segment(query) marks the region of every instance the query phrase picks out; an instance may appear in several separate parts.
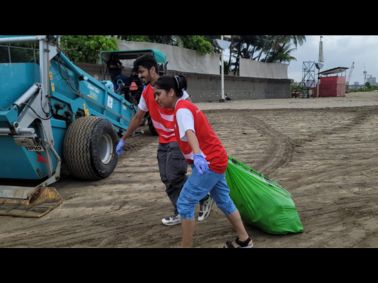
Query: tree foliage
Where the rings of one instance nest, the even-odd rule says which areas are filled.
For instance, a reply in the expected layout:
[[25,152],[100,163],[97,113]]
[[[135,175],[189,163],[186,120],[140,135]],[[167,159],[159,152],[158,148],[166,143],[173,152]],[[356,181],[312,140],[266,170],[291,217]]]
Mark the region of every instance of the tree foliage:
[[258,61],[271,63],[276,62],[289,62],[296,59],[291,55],[292,51],[296,49],[298,45],[302,45],[305,40],[305,36],[279,35],[233,35],[231,38],[231,42],[229,60],[230,69],[236,74],[239,72],[240,58],[249,59]]
[[144,42],[151,42],[165,44],[173,45],[177,45],[177,44],[174,37],[170,35],[117,35],[118,38],[129,41]]
[[117,42],[114,37],[106,36],[93,35],[87,36],[61,36],[61,49],[70,59],[76,63],[83,63],[81,62],[90,63],[96,63],[99,59],[99,55],[101,51],[116,50],[117,48]]
[[197,51],[201,54],[206,54],[211,53],[215,50],[212,43],[209,39],[204,36],[196,35],[192,35],[190,36],[180,36],[181,42],[182,40],[183,47],[190,49],[196,50]]

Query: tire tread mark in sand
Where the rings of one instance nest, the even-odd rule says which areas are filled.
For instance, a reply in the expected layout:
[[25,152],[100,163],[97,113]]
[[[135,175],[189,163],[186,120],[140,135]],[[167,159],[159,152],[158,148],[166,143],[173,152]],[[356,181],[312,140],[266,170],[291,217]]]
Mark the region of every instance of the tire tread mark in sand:
[[[362,124],[373,114],[376,114],[376,108],[374,109],[369,108],[365,109],[359,107],[357,110],[353,110],[353,112],[356,112],[356,116],[350,122],[340,126],[334,127],[330,129],[323,129],[315,132],[307,136],[307,138],[301,139],[297,139],[293,140],[294,146],[304,146],[302,145],[308,142],[311,142],[316,139],[322,138],[322,137],[331,135],[338,134],[349,131],[353,128]],[[341,109],[336,109],[335,112],[350,112],[350,110]]]
[[267,155],[259,162],[257,166],[261,172],[265,174],[269,174],[273,172],[278,168],[286,165],[291,160],[295,145],[293,143],[290,138],[278,131],[261,120],[255,117],[250,117],[254,120],[252,124],[258,132],[264,135],[269,137],[269,143],[267,151]]
[[270,174],[280,167],[285,166],[291,159],[296,146],[301,146],[305,143],[321,137],[327,135],[339,134],[343,132],[349,131],[353,128],[363,123],[371,114],[376,113],[375,109],[358,109],[356,115],[351,122],[344,125],[325,130],[322,130],[308,136],[308,138],[293,141],[288,137],[275,129],[256,117],[253,117],[254,121],[253,125],[260,133],[269,137],[271,142],[267,151],[268,153],[258,165],[259,170],[265,174]]

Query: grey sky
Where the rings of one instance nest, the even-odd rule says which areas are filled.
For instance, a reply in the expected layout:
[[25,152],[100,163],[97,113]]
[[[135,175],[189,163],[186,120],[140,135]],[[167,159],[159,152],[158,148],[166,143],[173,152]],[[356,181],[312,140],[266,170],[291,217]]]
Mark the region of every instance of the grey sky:
[[[363,72],[365,67],[368,74],[374,77],[378,77],[378,36],[351,36],[323,36],[324,67],[320,70],[324,70],[336,67],[351,67],[353,61],[356,63],[351,77],[350,83],[352,84],[356,81],[363,84]],[[306,42],[291,53],[297,60],[289,63],[288,70],[288,77],[295,80],[297,82],[301,81],[302,75],[302,67],[303,61],[318,61],[319,45],[320,36],[306,36]],[[346,74],[348,75],[350,69],[348,69]]]

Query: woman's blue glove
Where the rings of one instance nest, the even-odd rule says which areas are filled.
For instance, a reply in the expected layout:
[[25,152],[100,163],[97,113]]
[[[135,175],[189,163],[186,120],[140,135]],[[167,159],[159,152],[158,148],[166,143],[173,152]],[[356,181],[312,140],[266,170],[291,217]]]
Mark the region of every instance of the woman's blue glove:
[[209,169],[207,160],[206,160],[202,154],[193,154],[194,164],[196,168],[199,172],[199,174],[202,174],[208,171]]
[[122,138],[121,138],[118,143],[116,147],[116,152],[118,156],[122,154],[124,150],[123,150],[125,143],[124,139]]

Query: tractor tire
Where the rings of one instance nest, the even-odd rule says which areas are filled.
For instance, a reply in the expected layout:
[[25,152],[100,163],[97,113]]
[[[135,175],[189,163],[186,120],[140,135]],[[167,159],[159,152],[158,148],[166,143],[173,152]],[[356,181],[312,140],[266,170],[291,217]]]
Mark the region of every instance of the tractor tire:
[[150,116],[148,116],[147,121],[149,130],[151,135],[154,136],[158,136],[158,134],[156,130],[153,125],[153,123]]
[[63,157],[67,167],[71,175],[77,178],[87,180],[99,180],[107,177],[112,173],[118,162],[118,157],[115,151],[115,146],[117,142],[117,136],[111,123],[107,120],[102,118],[90,116],[91,117],[82,117],[78,119],[69,126],[65,135],[63,147]]

